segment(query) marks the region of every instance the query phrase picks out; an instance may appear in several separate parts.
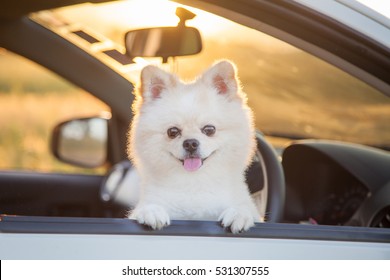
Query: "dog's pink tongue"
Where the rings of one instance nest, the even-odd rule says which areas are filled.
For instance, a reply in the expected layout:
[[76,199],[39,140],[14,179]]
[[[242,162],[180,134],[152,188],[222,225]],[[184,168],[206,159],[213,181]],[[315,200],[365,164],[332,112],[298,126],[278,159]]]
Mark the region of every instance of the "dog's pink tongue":
[[195,171],[199,169],[202,165],[202,160],[199,158],[188,158],[184,160],[184,168],[188,171]]

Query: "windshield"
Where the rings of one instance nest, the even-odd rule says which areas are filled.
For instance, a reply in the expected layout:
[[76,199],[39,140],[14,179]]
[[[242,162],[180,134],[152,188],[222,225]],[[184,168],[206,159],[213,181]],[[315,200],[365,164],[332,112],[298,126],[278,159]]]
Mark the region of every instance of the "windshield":
[[[203,51],[197,55],[170,59],[166,67],[175,72],[183,79],[192,79],[218,59],[229,59],[237,65],[239,74],[244,90],[248,95],[248,102],[255,112],[255,121],[257,129],[268,135],[275,146],[282,146],[292,139],[311,138],[331,139],[365,144],[390,149],[390,99],[368,85],[333,66],[289,44],[261,32],[191,7],[185,7],[198,15],[192,20],[188,21],[188,25],[200,29],[203,41]],[[124,35],[128,30],[154,26],[175,26],[178,21],[174,11],[178,4],[162,1],[138,1],[137,0],[95,5],[87,4],[54,10],[56,17],[68,23],[78,23],[71,28],[93,31],[93,34],[101,34],[111,39],[123,50]],[[148,63],[160,63],[159,59],[146,60],[138,57],[133,64],[125,67],[120,65],[122,74],[137,82],[140,69]],[[149,16],[144,18],[145,10],[148,10]],[[149,9],[152,4],[155,8]]]

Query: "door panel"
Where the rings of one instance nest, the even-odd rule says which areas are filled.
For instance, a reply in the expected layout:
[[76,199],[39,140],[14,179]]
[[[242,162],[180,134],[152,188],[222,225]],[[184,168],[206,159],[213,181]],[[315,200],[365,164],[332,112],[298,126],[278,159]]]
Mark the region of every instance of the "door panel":
[[10,215],[50,216],[89,217],[100,217],[104,215],[104,206],[99,196],[100,186],[104,176],[96,175],[64,174],[23,172],[0,172],[0,213]]

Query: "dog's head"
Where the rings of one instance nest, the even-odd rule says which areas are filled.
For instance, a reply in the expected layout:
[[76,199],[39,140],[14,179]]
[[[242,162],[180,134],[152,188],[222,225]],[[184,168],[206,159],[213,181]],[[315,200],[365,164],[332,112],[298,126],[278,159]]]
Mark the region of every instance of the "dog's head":
[[239,81],[236,75],[236,67],[228,61],[221,61],[210,68],[199,78],[195,81],[190,83],[183,83],[175,76],[155,66],[146,66],[141,73],[141,83],[134,107],[135,116],[132,124],[129,151],[132,159],[138,167],[148,166],[155,171],[167,170],[172,168],[192,172],[200,170],[213,165],[232,167],[238,167],[244,170],[251,158],[254,148],[254,132],[251,112],[246,105],[246,98],[240,87]]

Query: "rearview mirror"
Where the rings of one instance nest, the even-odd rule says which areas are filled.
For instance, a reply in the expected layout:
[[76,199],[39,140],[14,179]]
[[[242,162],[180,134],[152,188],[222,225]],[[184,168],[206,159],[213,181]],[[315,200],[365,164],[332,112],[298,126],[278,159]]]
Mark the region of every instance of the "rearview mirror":
[[76,119],[58,124],[53,130],[51,148],[55,157],[64,162],[83,167],[93,168],[101,166],[107,161],[108,119],[100,117]]
[[126,33],[125,40],[126,52],[131,58],[138,57],[162,57],[165,62],[170,57],[185,56],[199,53],[202,49],[201,37],[199,32],[196,28],[183,26],[178,26],[176,27],[161,27],[133,30]]
[[128,31],[125,36],[125,40],[126,54],[132,59],[135,57],[161,57],[165,63],[169,57],[193,55],[202,51],[202,42],[200,32],[195,28],[186,26],[186,21],[192,19],[197,15],[181,7],[176,8],[176,14],[180,21],[176,27],[158,27],[135,30]]

